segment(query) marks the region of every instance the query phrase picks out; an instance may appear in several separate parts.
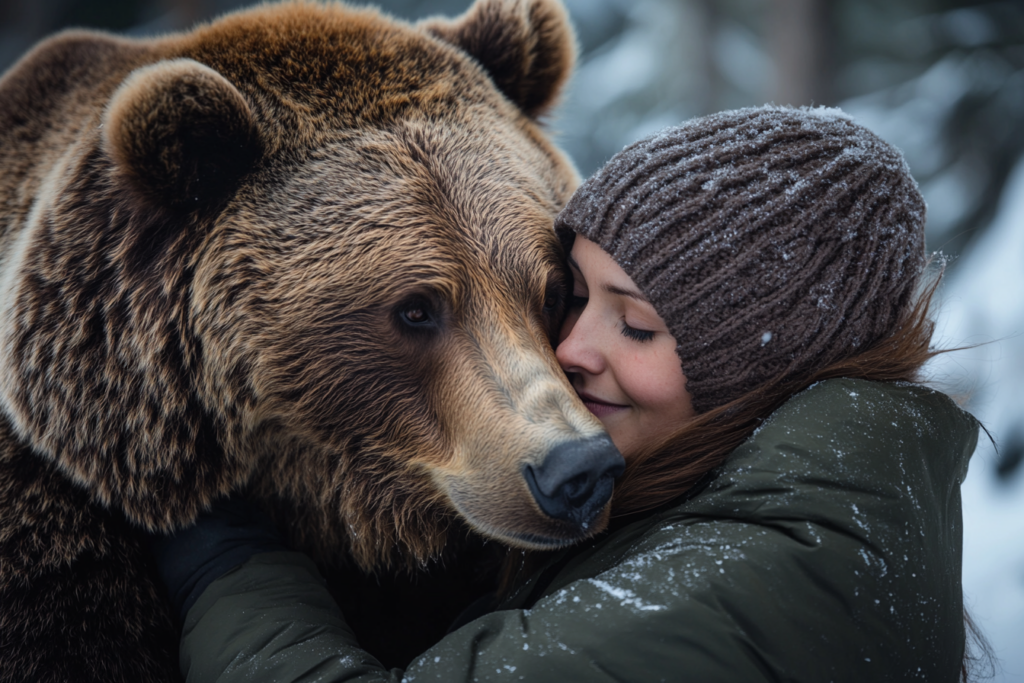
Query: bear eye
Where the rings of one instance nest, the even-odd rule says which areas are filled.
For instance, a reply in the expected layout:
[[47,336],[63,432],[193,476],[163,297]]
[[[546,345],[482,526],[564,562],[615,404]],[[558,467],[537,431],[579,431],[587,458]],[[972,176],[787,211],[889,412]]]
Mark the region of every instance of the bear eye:
[[556,289],[549,289],[546,293],[543,306],[546,313],[553,313],[558,307],[561,302],[561,292]]
[[422,307],[412,307],[404,310],[402,314],[406,321],[407,322],[415,325],[419,325],[425,323],[430,320],[429,316]]
[[397,316],[406,328],[410,328],[420,330],[436,327],[437,323],[437,318],[430,303],[424,300],[417,298],[400,305],[397,310]]
[[560,313],[565,300],[566,288],[564,281],[555,277],[549,279],[545,292],[543,304],[543,312],[547,315],[555,315]]

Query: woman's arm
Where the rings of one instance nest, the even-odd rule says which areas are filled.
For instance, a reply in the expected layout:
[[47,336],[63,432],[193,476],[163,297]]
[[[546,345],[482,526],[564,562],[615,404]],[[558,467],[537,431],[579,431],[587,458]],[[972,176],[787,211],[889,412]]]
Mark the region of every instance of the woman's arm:
[[[748,681],[771,680],[756,659],[743,651],[728,618],[723,621],[711,605],[679,600],[679,586],[665,586],[666,594],[654,597],[623,587],[621,571],[595,579],[578,581],[539,602],[532,608],[494,612],[467,624],[424,653],[405,670],[388,671],[359,646],[312,562],[300,553],[259,554],[209,586],[187,615],[182,638],[181,667],[189,682],[251,683],[260,681],[295,682],[500,681],[639,681],[674,680],[682,676],[704,681]],[[710,555],[698,550],[704,570],[719,569]]]
[[959,575],[959,486],[976,440],[977,423],[943,396],[920,388],[836,379],[816,386],[787,403],[731,460],[707,490],[682,505],[618,530],[565,564],[528,609],[506,609],[481,617],[445,637],[402,671],[387,671],[359,647],[311,561],[296,553],[261,553],[212,583],[188,612],[182,643],[182,667],[189,681],[560,681],[753,681],[956,680],[963,644]]

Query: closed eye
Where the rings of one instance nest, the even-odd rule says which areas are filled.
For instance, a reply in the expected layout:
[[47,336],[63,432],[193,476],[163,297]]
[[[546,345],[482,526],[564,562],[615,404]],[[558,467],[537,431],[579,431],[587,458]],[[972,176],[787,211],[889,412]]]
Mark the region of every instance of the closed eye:
[[647,342],[652,340],[654,336],[654,331],[641,330],[630,326],[623,320],[622,327],[622,334],[629,339],[639,342]]

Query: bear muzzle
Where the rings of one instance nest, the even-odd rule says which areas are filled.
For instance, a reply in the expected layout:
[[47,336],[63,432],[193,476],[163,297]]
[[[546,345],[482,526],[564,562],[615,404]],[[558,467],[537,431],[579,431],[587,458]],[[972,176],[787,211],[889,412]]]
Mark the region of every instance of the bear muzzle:
[[569,522],[584,531],[589,529],[611,498],[615,478],[621,474],[625,467],[625,461],[608,436],[598,436],[576,441],[566,442],[553,447],[539,465],[526,465],[523,469],[523,476],[536,503],[545,514],[555,519]]

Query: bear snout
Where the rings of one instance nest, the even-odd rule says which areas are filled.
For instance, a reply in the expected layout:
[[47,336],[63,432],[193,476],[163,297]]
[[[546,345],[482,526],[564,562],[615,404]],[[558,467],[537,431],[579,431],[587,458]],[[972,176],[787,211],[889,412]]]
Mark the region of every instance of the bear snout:
[[522,472],[532,495],[539,508],[550,517],[577,525],[585,531],[600,513],[611,498],[615,478],[623,472],[626,462],[607,436],[598,436],[575,441],[561,443],[551,449],[539,465],[525,465]]

